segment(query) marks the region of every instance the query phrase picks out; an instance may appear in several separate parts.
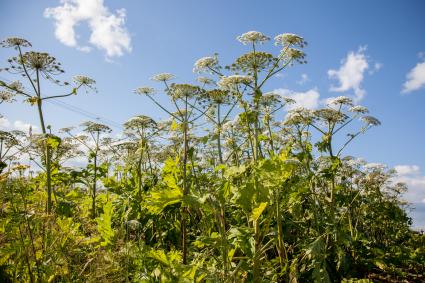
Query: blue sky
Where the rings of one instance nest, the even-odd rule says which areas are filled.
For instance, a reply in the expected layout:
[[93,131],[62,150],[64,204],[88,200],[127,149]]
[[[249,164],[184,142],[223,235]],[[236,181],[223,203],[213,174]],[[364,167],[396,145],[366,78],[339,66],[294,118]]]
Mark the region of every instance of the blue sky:
[[[133,93],[136,86],[155,85],[149,78],[158,72],[170,72],[175,74],[180,82],[193,82],[197,76],[192,73],[193,64],[198,58],[219,52],[221,62],[228,63],[248,49],[234,39],[249,30],[258,30],[272,37],[278,34],[288,32],[302,35],[309,43],[306,49],[308,64],[290,68],[283,76],[273,79],[268,86],[269,90],[282,89],[296,93],[309,103],[318,104],[328,97],[342,95],[357,97],[364,95],[359,104],[367,106],[373,115],[382,120],[382,125],[372,130],[352,144],[346,154],[363,157],[370,162],[384,163],[391,167],[398,166],[399,178],[410,186],[411,192],[405,196],[417,208],[414,213],[415,225],[425,227],[425,110],[425,5],[425,1],[365,1],[293,1],[209,0],[155,1],[47,0],[43,1],[1,0],[0,5],[0,38],[19,36],[31,41],[35,50],[50,52],[61,61],[66,71],[63,79],[78,74],[88,75],[97,81],[98,93],[83,93],[62,101],[106,119],[115,127],[136,114],[149,115],[156,119],[165,117],[150,101]],[[1,128],[23,128],[27,123],[38,125],[36,109],[19,101],[13,104],[1,104],[0,112],[4,117]],[[55,129],[80,123],[88,118],[47,102],[45,109],[47,122]],[[0,54],[1,65],[6,67],[6,59],[14,54],[13,50],[1,49]],[[263,49],[275,52],[280,51],[270,43]],[[10,75],[0,72],[0,79],[14,79]],[[75,21],[75,27],[62,26],[67,21]],[[321,96],[317,99],[307,98],[313,92]],[[46,93],[59,91],[46,85]],[[61,13],[66,5],[73,13]],[[63,28],[59,35],[54,33],[56,27]],[[109,25],[116,29],[104,29]],[[69,31],[76,33],[73,38]],[[85,6],[78,8],[82,2]]]

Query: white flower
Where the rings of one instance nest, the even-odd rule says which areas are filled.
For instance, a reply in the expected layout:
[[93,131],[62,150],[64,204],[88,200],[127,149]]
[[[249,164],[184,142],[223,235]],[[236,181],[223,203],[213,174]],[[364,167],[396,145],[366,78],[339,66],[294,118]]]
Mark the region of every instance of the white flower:
[[199,77],[198,76],[197,81],[201,83],[201,84],[210,85],[214,84],[214,80],[211,79],[206,77]]
[[266,92],[268,93],[263,94],[263,97],[265,97],[269,96],[275,98],[275,99],[280,101],[281,99],[286,104],[293,104],[297,102],[293,99],[292,98],[271,92]]
[[152,127],[156,126],[156,122],[151,118],[148,116],[143,115],[140,115],[133,117],[128,120],[124,124],[124,128],[127,129],[135,129],[147,127]]
[[196,86],[188,84],[172,84],[170,87],[169,91],[169,95],[170,95],[175,99],[187,97],[191,97],[200,93],[200,88]]
[[354,106],[349,109],[350,112],[359,113],[365,114],[369,112],[369,110],[367,108],[363,106],[357,105],[358,106]]
[[368,125],[373,126],[377,126],[381,124],[381,123],[377,118],[370,116],[364,116],[360,119]]
[[289,126],[296,124],[309,124],[312,122],[313,118],[313,111],[302,107],[298,107],[288,112],[288,113],[285,118],[284,125]]
[[197,60],[194,65],[193,72],[194,72],[201,73],[199,72],[209,71],[218,64],[218,59],[215,57],[204,57]]
[[287,60],[294,60],[300,63],[305,63],[307,62],[303,59],[307,56],[306,55],[303,51],[293,48],[289,48],[286,50],[287,49],[282,49],[280,54],[281,58],[283,58]]
[[351,158],[345,161],[345,164],[350,167],[355,168],[359,168],[357,167],[363,166],[365,165],[365,161],[361,158],[352,158],[351,156]]
[[168,81],[175,78],[175,76],[173,74],[169,73],[162,73],[154,75],[151,79],[155,81],[161,81],[163,82]]
[[267,92],[262,95],[261,100],[262,103],[267,106],[270,106],[281,101],[281,96],[278,94],[271,92]]
[[232,130],[234,128],[234,124],[233,121],[229,120],[231,121],[228,121],[222,124],[222,131],[226,131],[224,132]]
[[6,91],[0,90],[0,103],[5,102],[9,102],[13,101],[14,94],[10,92]]
[[259,43],[261,44],[271,39],[262,33],[257,31],[249,31],[237,37],[237,40],[244,44],[244,45],[252,43]]
[[338,105],[342,104],[347,105],[353,105],[353,102],[351,98],[344,96],[337,96],[339,97],[335,97],[328,99],[328,105]]
[[295,34],[289,33],[286,33],[282,34],[275,36],[275,45],[281,45],[285,47],[292,45],[300,47],[304,47],[306,44],[305,40],[302,37]]
[[148,87],[140,87],[136,89],[135,90],[134,92],[139,94],[143,94],[147,95],[152,94],[155,92],[154,88]]
[[14,81],[8,85],[8,88],[15,91],[19,92],[24,90],[24,88],[21,82],[19,81]]
[[382,170],[386,168],[386,165],[385,165],[381,163],[368,163],[364,165],[364,168],[367,169],[374,171],[375,170]]
[[31,43],[24,39],[16,37],[9,37],[11,38],[6,38],[6,39],[0,42],[0,46],[6,48],[22,46],[23,47],[30,47],[32,46]]
[[224,76],[219,80],[218,85],[221,88],[225,90],[231,90],[235,89],[238,85],[243,84],[247,85],[251,83],[253,80],[254,79],[250,76],[240,75],[233,75],[226,77]]
[[74,76],[73,79],[75,83],[88,86],[95,84],[95,80],[92,79],[86,76],[80,75],[76,75],[78,76]]

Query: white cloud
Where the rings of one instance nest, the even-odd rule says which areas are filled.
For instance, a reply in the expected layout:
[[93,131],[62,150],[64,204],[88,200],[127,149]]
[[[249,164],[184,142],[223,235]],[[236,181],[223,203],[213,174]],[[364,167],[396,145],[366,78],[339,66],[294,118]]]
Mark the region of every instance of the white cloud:
[[[362,83],[364,79],[364,73],[369,67],[368,59],[366,55],[365,56],[366,47],[360,47],[356,53],[352,51],[348,53],[347,57],[341,61],[341,67],[337,70],[332,69],[328,70],[328,75],[330,79],[334,79],[338,80],[339,84],[338,86],[331,85],[330,91],[337,92],[345,92],[350,90],[354,90],[354,101],[358,102],[364,98],[366,91],[362,87]],[[378,65],[378,67],[376,66],[373,68],[378,68],[383,67]]]
[[302,107],[310,109],[314,109],[318,107],[319,105],[319,101],[320,95],[317,89],[313,88],[305,92],[298,92],[287,89],[278,89],[271,91],[274,93],[278,94],[282,96],[291,98],[295,100],[297,102],[294,104],[288,105],[285,109],[290,110],[298,107]]
[[61,0],[62,5],[54,8],[46,8],[43,15],[47,18],[53,18],[55,21],[55,35],[58,40],[67,46],[74,47],[83,52],[89,52],[92,48],[88,46],[80,46],[77,41],[78,36],[75,31],[75,26],[82,22],[87,22],[91,32],[89,40],[90,44],[106,52],[107,59],[117,56],[122,56],[125,51],[131,52],[131,38],[125,26],[125,18],[126,16],[125,9],[119,9],[115,13],[111,13],[108,8],[104,5],[104,0]]
[[369,69],[369,75],[372,75],[377,72],[381,69],[382,69],[383,65],[383,64],[379,62],[375,62],[373,65],[373,67],[370,71]]
[[7,118],[4,117],[0,118],[0,129],[5,131],[16,130],[22,131],[28,134],[31,128],[32,133],[36,133],[39,132],[39,128],[36,126],[29,123],[26,123],[20,120],[17,120],[12,123],[7,119]]
[[417,230],[424,230],[425,228],[425,175],[422,174],[419,166],[415,165],[398,165],[393,168],[396,170],[396,175],[392,181],[406,183],[408,190],[404,194],[403,198],[413,205],[410,207],[414,209],[407,212],[412,217],[413,221],[412,227]]
[[6,130],[10,127],[10,123],[8,119],[4,117],[1,117],[0,120],[0,129],[5,130]]
[[401,175],[407,175],[418,174],[420,171],[420,167],[416,165],[398,165],[394,167],[394,168],[400,176]]
[[406,200],[413,203],[418,203],[425,202],[425,175],[422,175],[421,172],[420,167],[416,165],[398,165],[393,168],[396,170],[397,174],[394,181],[406,183],[408,187],[408,191],[405,195]]
[[297,84],[302,85],[309,81],[310,81],[310,80],[307,74],[303,73],[301,76],[301,78],[298,82],[297,80]]
[[419,63],[411,70],[409,72],[406,76],[406,81],[403,85],[403,89],[402,92],[403,94],[418,90],[424,87],[425,87],[425,62],[420,62],[422,63]]
[[26,133],[28,133],[31,131],[33,132],[31,133],[38,132],[38,127],[29,123],[26,123],[20,120],[16,120],[13,124],[13,128],[16,130],[18,130],[22,131]]

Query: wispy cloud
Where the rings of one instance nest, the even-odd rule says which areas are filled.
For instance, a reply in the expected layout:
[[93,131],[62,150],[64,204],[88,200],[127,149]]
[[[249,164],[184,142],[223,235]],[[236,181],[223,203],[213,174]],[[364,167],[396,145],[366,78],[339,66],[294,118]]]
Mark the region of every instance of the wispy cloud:
[[[418,90],[424,87],[425,87],[425,61],[416,64],[416,66],[412,69],[409,72],[406,76],[406,80],[404,84],[403,85],[402,93],[404,94]],[[420,54],[419,52],[419,56],[423,61],[424,54],[422,51]]]
[[297,84],[302,85],[310,81],[310,80],[307,74],[303,73],[302,75],[301,73],[301,77],[300,80],[297,81]]
[[35,133],[39,132],[39,128],[35,125],[19,120],[14,121],[13,123],[6,118],[1,116],[0,121],[0,130],[18,130],[24,132],[28,134],[30,132]]
[[[330,79],[334,79],[338,81],[339,85],[331,85],[330,91],[337,92],[346,92],[352,90],[354,91],[354,101],[358,102],[362,100],[366,94],[366,91],[362,88],[362,83],[364,79],[365,73],[370,67],[368,60],[368,58],[365,53],[367,48],[360,46],[357,52],[351,51],[348,53],[347,57],[342,60],[339,70],[333,69],[328,70],[328,75]],[[373,67],[373,72],[378,71],[383,65],[377,62]]]
[[125,26],[125,20],[126,14],[125,9],[120,9],[113,13],[105,6],[103,0],[61,0],[62,5],[52,8],[46,8],[43,15],[47,18],[53,18],[55,21],[55,35],[58,40],[68,46],[73,47],[83,52],[91,52],[92,46],[80,45],[77,41],[78,36],[75,30],[76,25],[82,22],[86,22],[90,30],[90,34],[89,43],[93,46],[106,52],[107,59],[118,56],[122,56],[126,51],[131,53],[131,37]]
[[425,203],[425,175],[421,174],[421,170],[419,166],[415,165],[398,165],[393,168],[397,171],[396,181],[406,183],[408,187],[408,191],[405,195],[406,200],[413,203]]
[[282,89],[278,89],[271,91],[274,93],[282,96],[291,98],[295,100],[297,102],[294,104],[288,105],[285,109],[290,110],[298,107],[302,107],[310,109],[316,109],[319,105],[320,94],[316,88],[311,89],[304,92],[299,92],[287,89],[281,88]]

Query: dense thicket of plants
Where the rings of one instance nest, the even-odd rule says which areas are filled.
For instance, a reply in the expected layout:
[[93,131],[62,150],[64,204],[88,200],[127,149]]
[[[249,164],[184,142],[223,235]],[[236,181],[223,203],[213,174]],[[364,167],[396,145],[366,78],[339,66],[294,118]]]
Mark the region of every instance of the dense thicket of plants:
[[[43,115],[43,101],[77,94],[80,89],[93,90],[94,80],[83,76],[74,77],[74,84],[58,81],[56,76],[63,72],[61,65],[50,54],[21,50],[32,46],[27,40],[16,38],[4,40],[1,46],[14,48],[17,52],[3,71],[23,76],[21,81],[10,82],[0,81],[2,104],[23,98],[38,110],[42,133],[0,132],[0,277],[3,282],[371,282],[417,282],[424,280],[425,236],[409,229],[411,222],[405,211],[406,204],[400,198],[406,186],[392,181],[393,171],[343,154],[345,148],[357,137],[380,123],[365,107],[356,105],[347,97],[333,98],[324,108],[313,110],[295,107],[292,99],[265,90],[270,79],[295,64],[305,64],[304,38],[293,34],[281,34],[274,38],[281,51],[276,55],[259,50],[270,39],[260,32],[249,32],[237,37],[249,50],[227,66],[220,65],[217,55],[201,58],[195,63],[194,72],[203,74],[196,85],[173,82],[173,74],[164,73],[153,76],[162,91],[140,86],[135,92],[152,101],[170,117],[163,122],[142,115],[131,118],[124,124],[123,139],[118,140],[108,135],[112,131],[108,126],[92,121],[83,123],[79,129],[68,128],[53,132]],[[70,89],[68,93],[45,97],[40,86],[49,81]],[[76,157],[85,157],[85,168],[68,167],[66,161]],[[169,103],[165,105],[158,102],[157,95],[168,95]]]

